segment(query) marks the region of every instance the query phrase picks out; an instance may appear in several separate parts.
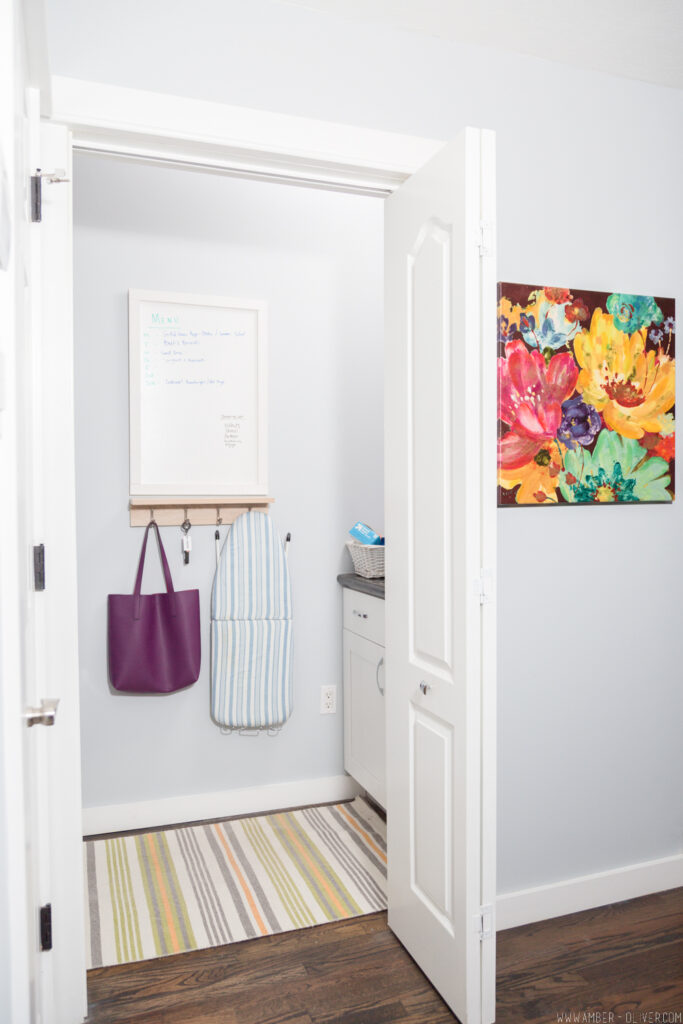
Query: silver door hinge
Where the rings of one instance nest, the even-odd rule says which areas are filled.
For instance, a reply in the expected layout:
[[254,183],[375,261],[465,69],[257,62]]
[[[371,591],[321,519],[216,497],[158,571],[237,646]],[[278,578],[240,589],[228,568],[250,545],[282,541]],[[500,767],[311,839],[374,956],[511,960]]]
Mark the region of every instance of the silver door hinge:
[[493,933],[493,909],[491,905],[485,905],[480,907],[479,916],[479,925],[478,930],[479,936],[482,941],[492,937]]
[[25,721],[28,728],[38,725],[51,726],[55,724],[58,706],[60,702],[59,698],[41,699],[40,707],[27,707],[22,716]]
[[493,224],[488,221],[480,221],[478,245],[479,249],[479,255],[483,257],[491,255],[493,251],[493,245],[494,239]]
[[491,602],[493,593],[493,574],[491,570],[485,569],[481,569],[479,575],[475,580],[475,590],[479,598],[479,603],[483,605]]
[[66,183],[71,180],[65,176],[66,171],[62,169],[46,172],[38,168],[35,173],[31,177],[30,204],[31,208],[31,221],[39,224],[42,220],[42,185],[44,181],[49,184],[62,183]]

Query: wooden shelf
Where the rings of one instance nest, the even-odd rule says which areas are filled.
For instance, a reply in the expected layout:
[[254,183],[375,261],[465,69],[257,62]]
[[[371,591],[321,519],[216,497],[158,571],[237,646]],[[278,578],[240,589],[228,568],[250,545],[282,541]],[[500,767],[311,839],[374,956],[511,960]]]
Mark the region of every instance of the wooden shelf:
[[251,509],[257,509],[268,513],[269,506],[276,499],[266,496],[224,496],[211,498],[189,497],[153,497],[147,496],[129,498],[130,525],[134,527],[145,527],[153,516],[159,526],[180,526],[187,517],[193,526],[216,526],[219,516],[222,524],[231,524],[238,516]]

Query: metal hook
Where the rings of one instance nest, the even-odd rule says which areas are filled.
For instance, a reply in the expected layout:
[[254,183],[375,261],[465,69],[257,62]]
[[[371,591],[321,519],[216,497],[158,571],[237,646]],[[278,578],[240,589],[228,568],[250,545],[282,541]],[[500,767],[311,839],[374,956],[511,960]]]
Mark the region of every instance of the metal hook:
[[183,535],[183,561],[185,565],[189,564],[190,559],[191,541],[189,537],[189,533],[192,525],[187,514],[187,508],[184,508],[185,518],[180,528]]
[[154,508],[150,508],[150,522],[154,522],[155,520],[155,512]]
[[217,516],[216,523],[217,527],[222,525],[222,518],[220,514],[220,507],[216,507],[216,512]]

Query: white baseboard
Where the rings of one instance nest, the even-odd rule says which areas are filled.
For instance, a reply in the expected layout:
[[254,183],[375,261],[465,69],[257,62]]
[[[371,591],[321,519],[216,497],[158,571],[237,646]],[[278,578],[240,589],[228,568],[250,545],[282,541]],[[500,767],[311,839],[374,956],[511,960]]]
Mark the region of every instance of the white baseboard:
[[350,799],[360,792],[360,787],[349,775],[340,775],[244,788],[122,804],[83,808],[83,835],[90,835],[144,828],[154,828],[172,824],[245,814],[268,812],[281,809]]
[[[83,808],[83,835],[90,835],[169,825],[244,814],[265,813],[279,809],[345,800],[360,793],[359,785],[348,775],[333,776],[124,804]],[[499,895],[496,901],[497,931],[683,886],[683,854],[673,856],[515,892]]]
[[683,886],[683,854],[673,856],[594,874],[570,879],[560,882],[498,896],[496,903],[497,931],[535,922]]

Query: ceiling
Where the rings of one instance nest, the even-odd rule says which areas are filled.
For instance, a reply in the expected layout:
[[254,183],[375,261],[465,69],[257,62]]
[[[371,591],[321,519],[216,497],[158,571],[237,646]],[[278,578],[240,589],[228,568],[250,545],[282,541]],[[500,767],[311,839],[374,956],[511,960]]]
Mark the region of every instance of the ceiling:
[[569,65],[667,86],[683,88],[683,0],[573,0],[564,3],[545,0],[284,0],[301,7],[419,32],[450,40],[501,48]]

